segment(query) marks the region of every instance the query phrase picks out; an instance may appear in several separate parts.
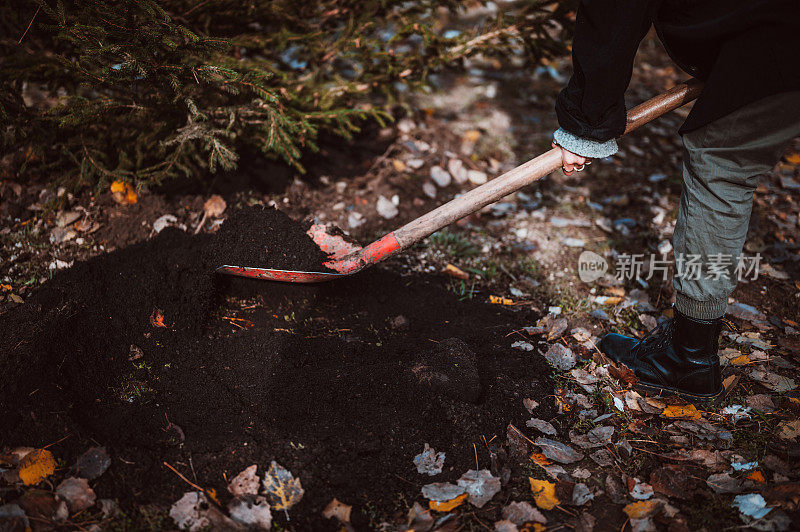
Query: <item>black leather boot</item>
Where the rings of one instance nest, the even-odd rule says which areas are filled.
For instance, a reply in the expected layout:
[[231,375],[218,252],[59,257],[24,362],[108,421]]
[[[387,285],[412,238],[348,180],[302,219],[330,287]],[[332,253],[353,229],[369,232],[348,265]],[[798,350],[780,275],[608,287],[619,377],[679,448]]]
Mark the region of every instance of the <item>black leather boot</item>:
[[723,319],[703,320],[688,317],[675,310],[675,318],[662,324],[640,340],[613,333],[602,337],[599,346],[600,350],[614,360],[628,366],[639,379],[635,388],[651,393],[666,395],[678,395],[692,401],[704,401],[716,399],[722,392],[718,347],[719,336],[723,325]]

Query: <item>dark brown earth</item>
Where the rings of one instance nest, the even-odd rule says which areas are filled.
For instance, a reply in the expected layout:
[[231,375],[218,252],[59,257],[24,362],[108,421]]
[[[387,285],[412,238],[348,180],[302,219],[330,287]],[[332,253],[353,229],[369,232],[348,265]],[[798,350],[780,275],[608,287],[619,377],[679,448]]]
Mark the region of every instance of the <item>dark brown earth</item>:
[[[453,481],[475,465],[476,453],[481,467],[490,467],[486,441],[504,442],[508,421],[524,426],[523,398],[539,399],[542,417],[551,418],[549,370],[539,356],[510,349],[508,333],[536,320],[532,312],[458,299],[438,277],[403,277],[378,268],[334,283],[311,286],[284,285],[212,275],[216,237],[194,236],[168,228],[153,239],[80,264],[56,275],[20,308],[0,315],[0,371],[3,375],[0,446],[59,444],[52,449],[69,464],[91,445],[106,445],[113,458],[112,466],[93,489],[102,497],[117,498],[128,511],[152,502],[167,507],[190,488],[162,464],[168,462],[193,481],[226,495],[225,482],[251,463],[260,464],[259,473],[274,459],[301,479],[307,495],[291,512],[291,524],[303,530],[332,527],[319,513],[333,497],[354,505],[353,522],[357,528],[391,513],[401,499],[412,500],[433,477],[418,475],[412,461],[426,443],[447,454],[444,473],[434,481]],[[160,309],[166,328],[152,325]]]
[[325,271],[323,264],[327,257],[305,232],[305,228],[274,207],[255,205],[241,209],[226,219],[219,231],[215,234],[210,250],[213,257],[221,262],[217,266],[227,265],[303,271]]

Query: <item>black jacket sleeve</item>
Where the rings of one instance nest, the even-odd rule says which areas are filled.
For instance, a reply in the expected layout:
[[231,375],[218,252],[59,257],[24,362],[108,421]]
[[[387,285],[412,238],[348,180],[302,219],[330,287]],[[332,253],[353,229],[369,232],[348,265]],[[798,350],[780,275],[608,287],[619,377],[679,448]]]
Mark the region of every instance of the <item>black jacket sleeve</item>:
[[602,142],[621,136],[625,127],[625,110],[624,93],[630,81],[634,57],[640,42],[651,27],[656,0],[581,0],[577,13],[572,55],[573,65],[573,74],[567,85],[560,93],[556,102],[556,111],[560,127],[568,132],[578,136]]

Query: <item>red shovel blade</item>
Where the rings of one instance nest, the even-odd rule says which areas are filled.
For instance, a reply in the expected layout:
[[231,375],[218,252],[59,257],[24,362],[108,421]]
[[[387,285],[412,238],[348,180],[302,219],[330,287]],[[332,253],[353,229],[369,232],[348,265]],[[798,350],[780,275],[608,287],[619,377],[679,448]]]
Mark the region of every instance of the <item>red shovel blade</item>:
[[362,269],[379,261],[397,251],[400,247],[392,232],[379,240],[363,248],[345,239],[343,233],[339,230],[315,224],[307,232],[314,242],[332,259],[323,265],[335,271],[327,272],[317,272],[284,270],[226,265],[217,268],[217,273],[267,280],[296,283],[312,283],[329,281],[358,272]]

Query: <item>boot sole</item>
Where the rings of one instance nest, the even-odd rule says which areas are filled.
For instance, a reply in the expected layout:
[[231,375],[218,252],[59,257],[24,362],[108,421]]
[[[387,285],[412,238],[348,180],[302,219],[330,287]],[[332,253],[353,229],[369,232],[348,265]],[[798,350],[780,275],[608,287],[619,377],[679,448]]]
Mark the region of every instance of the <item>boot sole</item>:
[[709,395],[705,394],[693,394],[669,387],[641,383],[637,383],[633,388],[638,391],[644,392],[647,394],[664,397],[665,396],[679,397],[690,402],[694,402],[706,404],[712,404],[717,402],[724,397],[724,390],[722,387],[718,392]]

